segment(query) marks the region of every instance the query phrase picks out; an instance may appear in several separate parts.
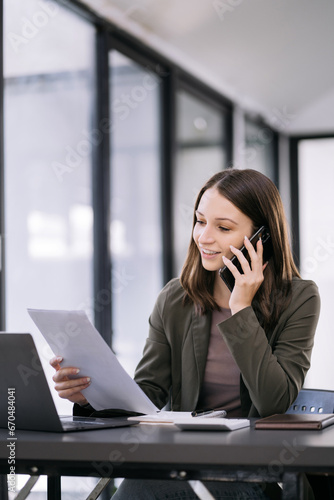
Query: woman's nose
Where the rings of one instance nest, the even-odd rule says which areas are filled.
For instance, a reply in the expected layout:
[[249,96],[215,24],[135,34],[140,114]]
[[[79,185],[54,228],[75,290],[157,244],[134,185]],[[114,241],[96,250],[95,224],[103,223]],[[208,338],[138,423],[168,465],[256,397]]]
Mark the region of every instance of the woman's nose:
[[209,227],[211,226],[206,225],[204,229],[203,227],[203,230],[200,235],[198,241],[201,243],[209,242],[210,243],[214,241],[213,233],[211,228]]

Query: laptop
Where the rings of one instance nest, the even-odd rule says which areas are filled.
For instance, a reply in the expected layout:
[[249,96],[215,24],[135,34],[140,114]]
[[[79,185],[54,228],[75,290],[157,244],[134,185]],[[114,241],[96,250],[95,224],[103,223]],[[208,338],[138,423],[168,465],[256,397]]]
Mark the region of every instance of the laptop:
[[0,332],[0,392],[1,396],[0,415],[0,427],[8,429],[9,416],[11,416],[11,421],[15,423],[15,430],[29,430],[58,432],[79,431],[130,426],[139,423],[134,420],[129,421],[126,417],[100,418],[91,417],[59,416],[54,403],[46,377],[32,336],[27,333],[8,333]]

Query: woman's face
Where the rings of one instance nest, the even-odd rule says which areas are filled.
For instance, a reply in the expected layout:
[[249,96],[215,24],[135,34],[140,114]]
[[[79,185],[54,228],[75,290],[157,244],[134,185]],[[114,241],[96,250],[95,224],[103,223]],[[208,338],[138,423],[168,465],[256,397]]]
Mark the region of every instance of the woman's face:
[[250,238],[254,231],[252,220],[242,212],[226,198],[220,194],[216,188],[210,188],[204,192],[196,212],[196,217],[197,221],[193,231],[193,238],[200,252],[203,267],[209,271],[216,271],[223,267],[222,255],[230,258],[234,255],[230,249],[230,244],[239,249],[243,244],[245,235]]

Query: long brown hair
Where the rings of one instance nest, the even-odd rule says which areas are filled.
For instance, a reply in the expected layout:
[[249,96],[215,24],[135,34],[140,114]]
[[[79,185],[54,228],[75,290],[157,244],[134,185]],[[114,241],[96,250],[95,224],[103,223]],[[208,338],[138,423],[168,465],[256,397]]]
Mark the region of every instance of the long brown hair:
[[[194,207],[193,228],[196,223],[196,210],[205,191],[213,187],[252,220],[254,228],[258,228],[264,225],[269,228],[272,240],[273,254],[264,272],[264,280],[253,300],[252,305],[261,325],[267,330],[275,326],[281,313],[287,306],[291,299],[291,283],[292,277],[300,277],[298,270],[294,262],[289,242],[288,229],[281,198],[277,188],[271,180],[260,172],[250,169],[241,170],[235,169],[227,169],[212,176],[200,190]],[[213,289],[216,273],[212,271],[207,271],[202,265],[199,251],[192,237],[191,239],[186,259],[180,277],[180,281],[185,291],[185,303],[192,302],[198,314],[202,315],[219,308],[213,296]]]

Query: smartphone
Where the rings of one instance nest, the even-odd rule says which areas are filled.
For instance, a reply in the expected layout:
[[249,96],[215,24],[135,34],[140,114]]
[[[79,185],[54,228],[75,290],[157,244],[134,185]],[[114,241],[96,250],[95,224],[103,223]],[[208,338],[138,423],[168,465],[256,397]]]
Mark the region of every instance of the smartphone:
[[[273,253],[272,243],[270,234],[268,228],[263,226],[255,232],[250,239],[250,241],[255,248],[257,242],[260,238],[262,239],[263,249],[263,262],[265,263],[269,260]],[[221,278],[227,286],[232,293],[235,282],[235,278],[229,269],[225,266],[219,270],[219,274]],[[240,263],[236,255],[234,255],[231,260],[231,261],[242,275],[243,271]],[[247,259],[250,263],[250,258],[247,250],[245,246],[242,246],[241,251]]]

